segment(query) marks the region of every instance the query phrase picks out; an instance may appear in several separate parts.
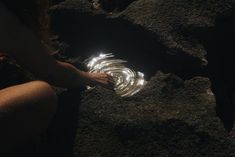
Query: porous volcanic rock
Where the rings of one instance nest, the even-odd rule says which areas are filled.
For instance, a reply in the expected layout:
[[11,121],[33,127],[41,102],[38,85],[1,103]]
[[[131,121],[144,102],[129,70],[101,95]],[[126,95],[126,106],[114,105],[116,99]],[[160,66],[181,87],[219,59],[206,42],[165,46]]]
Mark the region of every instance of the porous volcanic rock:
[[[222,123],[216,114],[216,107],[214,91],[221,91],[216,93],[222,103],[227,103],[218,96],[223,98],[226,92],[217,86],[225,75],[216,78],[214,74],[222,75],[217,71],[223,71],[225,66],[218,70],[218,60],[212,60],[218,58],[217,51],[223,52],[223,45],[217,50],[217,46],[227,38],[221,35],[225,30],[226,34],[232,34],[234,14],[234,0],[194,0],[190,1],[184,0],[154,0],[120,1],[120,3],[129,2],[123,9],[118,10],[119,5],[116,0],[100,1],[102,7],[94,7],[91,0],[68,0],[54,6],[50,10],[53,30],[59,35],[61,41],[65,42],[70,46],[68,55],[80,55],[88,57],[99,49],[103,49],[127,60],[136,68],[151,76],[158,70],[175,74],[165,74],[160,72],[151,79],[145,89],[138,94],[130,98],[120,98],[111,91],[101,88],[97,88],[84,94],[80,109],[78,126],[74,149],[75,156],[162,156],[193,156],[234,156],[234,144],[230,141]],[[208,76],[212,81],[214,92],[210,88],[210,82]],[[217,27],[221,25],[230,25],[230,27]],[[225,86],[231,86],[231,81]],[[208,58],[210,66],[207,68]],[[231,65],[229,61],[226,65]],[[217,37],[215,42],[214,35]],[[228,61],[224,58],[223,62]]]
[[206,34],[202,34],[215,26],[215,20],[227,12],[231,11],[233,7],[234,3],[232,0],[208,0],[204,1],[200,0],[194,0],[190,1],[184,0],[138,0],[130,5],[122,14],[121,17],[125,18],[135,24],[140,25],[146,29],[156,34],[159,38],[161,42],[173,52],[175,49],[175,53],[184,53],[194,57],[200,59],[202,64],[206,64],[206,58],[205,60],[206,51],[204,47],[200,41]]
[[127,8],[129,4],[130,5],[133,2],[137,0],[98,0],[98,3],[100,3],[102,8],[107,11],[121,11]]
[[75,157],[95,157],[99,156],[108,157],[119,157],[123,156],[134,157],[150,157],[154,156],[165,157],[169,156],[172,157],[212,157],[221,157],[223,156],[230,157],[234,156],[234,145],[228,138],[227,134],[220,120],[216,115],[215,110],[215,99],[210,89],[210,83],[207,78],[197,77],[184,81],[178,77],[172,74],[165,74],[158,72],[149,82],[145,88],[141,92],[134,96],[129,98],[121,98],[111,91],[103,88],[97,88],[87,92],[83,95],[83,99],[81,103],[79,115],[79,126],[77,130],[77,137],[75,141],[74,151]]
[[219,18],[226,17],[234,8],[235,4],[233,0],[210,0],[202,1],[194,0],[190,1],[184,0],[146,0],[130,1],[126,0],[120,1],[112,0],[108,1],[104,0],[98,1],[102,4],[113,8],[117,7],[121,4],[126,4],[124,10],[120,12],[110,12],[103,8],[94,8],[92,1],[86,0],[66,0],[66,1],[54,6],[50,9],[53,30],[59,35],[61,40],[67,42],[70,46],[69,53],[79,53],[80,56],[83,53],[91,54],[99,50],[106,50],[106,52],[114,52],[126,56],[129,62],[135,56],[142,59],[137,59],[131,64],[138,63],[137,67],[141,62],[145,65],[155,65],[151,67],[150,66],[145,69],[151,69],[151,76],[158,70],[166,72],[172,72],[183,78],[189,79],[193,76],[204,75],[206,77],[205,66],[208,62],[206,57],[207,53],[205,39],[212,38],[212,32],[217,24]]
[[69,12],[70,14],[71,12],[75,13],[83,15],[83,16],[87,14],[97,14],[97,9],[93,8],[93,6],[91,2],[87,0],[68,0],[64,1],[51,7],[50,9],[52,14],[57,14],[55,13],[61,14],[59,13],[64,13],[64,14]]

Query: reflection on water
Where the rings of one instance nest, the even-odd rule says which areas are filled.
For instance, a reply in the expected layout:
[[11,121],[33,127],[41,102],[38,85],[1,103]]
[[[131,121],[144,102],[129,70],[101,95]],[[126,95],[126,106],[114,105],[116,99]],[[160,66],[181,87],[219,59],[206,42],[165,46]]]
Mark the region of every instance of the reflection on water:
[[115,59],[113,54],[109,53],[110,54],[101,54],[97,56],[89,58],[85,62],[88,69],[90,73],[99,72],[103,72],[108,74],[112,76],[115,82],[115,88],[114,88],[117,94],[123,97],[129,97],[135,94],[141,90],[146,84],[147,82],[144,78],[144,74],[140,72],[136,72],[133,70],[128,68],[123,64],[127,62],[127,61],[119,59]]

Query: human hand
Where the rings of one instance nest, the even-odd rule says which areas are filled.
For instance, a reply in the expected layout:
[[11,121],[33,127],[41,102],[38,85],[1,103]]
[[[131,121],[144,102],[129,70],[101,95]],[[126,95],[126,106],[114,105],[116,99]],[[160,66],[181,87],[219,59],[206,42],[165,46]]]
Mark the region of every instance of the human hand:
[[89,84],[91,86],[101,85],[100,86],[110,89],[113,89],[114,87],[114,82],[113,77],[105,73],[88,73],[89,77],[91,81]]

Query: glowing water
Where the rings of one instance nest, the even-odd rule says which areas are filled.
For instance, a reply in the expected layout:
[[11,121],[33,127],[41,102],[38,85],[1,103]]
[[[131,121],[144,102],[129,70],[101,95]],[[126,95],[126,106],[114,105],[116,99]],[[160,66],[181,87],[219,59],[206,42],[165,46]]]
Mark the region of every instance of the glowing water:
[[144,74],[140,72],[136,72],[133,70],[128,68],[123,64],[127,62],[127,61],[119,59],[114,59],[114,55],[110,53],[108,54],[101,54],[97,56],[90,58],[85,62],[88,69],[90,73],[99,72],[103,72],[108,74],[112,76],[115,82],[115,86],[114,90],[115,90],[117,94],[123,97],[129,97],[139,92],[146,84],[147,83],[144,78]]

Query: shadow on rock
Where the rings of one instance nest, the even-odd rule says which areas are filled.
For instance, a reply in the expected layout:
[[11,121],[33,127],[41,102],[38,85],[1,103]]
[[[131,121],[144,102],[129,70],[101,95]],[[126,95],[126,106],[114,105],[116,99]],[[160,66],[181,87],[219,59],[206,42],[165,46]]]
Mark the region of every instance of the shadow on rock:
[[77,125],[78,123],[78,117],[80,102],[82,89],[77,89],[79,90],[74,90],[63,92],[63,93],[59,95],[59,101],[57,113],[52,124],[51,125],[48,131],[47,135],[42,143],[42,152],[43,156],[48,157],[54,156],[59,157],[73,157],[73,148]]
[[206,48],[208,52],[207,58],[209,62],[208,67],[208,71],[209,77],[212,83],[212,89],[215,94],[217,103],[217,112],[223,122],[226,129],[230,131],[233,127],[235,118],[235,83],[234,81],[235,79],[232,68],[235,67],[234,56],[235,49],[234,45],[235,27],[235,10],[231,11],[222,16],[217,18],[216,23],[214,28],[208,31],[204,37],[203,41]]
[[159,156],[164,157],[171,156],[169,157],[196,156],[210,157],[213,156],[220,156],[222,151],[227,157],[232,156],[231,152],[227,152],[222,149],[223,147],[227,147],[228,142],[221,141],[205,132],[200,132],[196,129],[185,122],[177,119],[172,119],[156,123],[144,124],[137,126],[131,126],[127,127],[125,124],[121,124],[115,127],[113,131],[118,134],[118,138],[120,143],[126,146],[121,148],[123,153],[127,156],[140,157],[146,156],[147,157],[154,157]]

